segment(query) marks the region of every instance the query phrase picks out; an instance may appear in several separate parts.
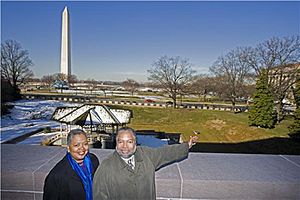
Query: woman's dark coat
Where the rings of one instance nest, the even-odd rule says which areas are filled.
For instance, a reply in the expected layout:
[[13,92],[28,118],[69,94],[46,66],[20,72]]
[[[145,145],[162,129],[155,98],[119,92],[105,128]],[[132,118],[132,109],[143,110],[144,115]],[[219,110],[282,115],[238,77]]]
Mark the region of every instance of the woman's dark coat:
[[[85,200],[86,198],[84,188],[80,178],[72,168],[68,161],[66,155],[49,173],[45,180],[44,189],[43,200]],[[99,164],[99,162],[97,158],[94,154],[89,154],[92,162],[93,172],[93,176]]]

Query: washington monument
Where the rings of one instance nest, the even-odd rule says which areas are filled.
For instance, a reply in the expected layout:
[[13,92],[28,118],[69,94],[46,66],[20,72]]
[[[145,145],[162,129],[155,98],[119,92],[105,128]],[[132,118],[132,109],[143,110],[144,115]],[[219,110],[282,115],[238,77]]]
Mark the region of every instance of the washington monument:
[[66,75],[69,76],[71,75],[71,53],[70,34],[70,22],[69,15],[67,7],[65,7],[62,14],[62,23],[61,42],[61,62],[60,67],[61,73]]

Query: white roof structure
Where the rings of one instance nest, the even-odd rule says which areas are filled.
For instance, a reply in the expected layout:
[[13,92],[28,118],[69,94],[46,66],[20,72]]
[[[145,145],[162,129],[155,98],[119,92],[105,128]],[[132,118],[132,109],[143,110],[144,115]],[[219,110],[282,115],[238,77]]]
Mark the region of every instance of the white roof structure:
[[96,105],[86,104],[78,107],[58,107],[54,112],[51,118],[53,120],[68,124],[84,126],[85,125],[123,125],[129,123],[132,116],[131,110],[119,109],[113,109],[108,107],[104,105]]

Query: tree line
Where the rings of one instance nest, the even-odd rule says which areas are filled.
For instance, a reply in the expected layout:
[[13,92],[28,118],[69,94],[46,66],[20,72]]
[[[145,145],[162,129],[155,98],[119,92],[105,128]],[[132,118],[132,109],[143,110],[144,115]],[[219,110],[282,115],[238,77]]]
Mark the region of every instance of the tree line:
[[[264,115],[270,115],[274,123],[279,123],[283,118],[283,102],[289,90],[296,94],[295,84],[299,77],[300,49],[300,42],[299,35],[294,35],[281,38],[275,37],[260,43],[253,47],[238,47],[218,57],[209,69],[209,73],[205,74],[197,74],[193,67],[192,63],[187,58],[163,56],[154,61],[151,67],[148,71],[148,79],[153,86],[161,89],[172,99],[174,108],[176,107],[180,96],[191,94],[197,95],[204,102],[209,94],[217,97],[221,100],[230,100],[234,111],[234,108],[238,99],[243,99],[248,100],[251,96],[255,102],[262,98],[267,98],[262,102],[270,102],[270,108],[275,111]],[[9,40],[1,44],[1,79],[18,93],[20,85],[24,83],[27,79],[32,78],[33,74],[30,68],[33,64],[29,56],[28,51],[22,49],[21,45],[15,41]],[[66,80],[70,83],[78,81],[76,76],[64,77],[64,74],[44,75],[40,81],[50,84],[55,80]],[[123,82],[123,86],[133,94],[139,85],[139,83],[131,78]],[[261,84],[268,88],[267,89],[269,96],[259,97],[259,91],[263,91]],[[253,122],[249,125],[259,125]],[[256,117],[249,117],[250,121]],[[254,107],[250,113],[255,111]],[[264,127],[273,127],[271,126],[261,126]],[[263,77],[267,77],[265,81]]]

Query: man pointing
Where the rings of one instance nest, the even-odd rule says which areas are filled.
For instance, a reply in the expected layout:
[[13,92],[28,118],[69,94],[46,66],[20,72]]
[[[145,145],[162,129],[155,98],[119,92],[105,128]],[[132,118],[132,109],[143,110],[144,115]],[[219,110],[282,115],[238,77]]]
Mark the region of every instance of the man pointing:
[[93,183],[93,200],[100,200],[111,199],[120,200],[124,199],[137,200],[156,199],[155,182],[155,171],[164,165],[187,158],[190,147],[195,143],[198,138],[197,136],[191,137],[188,143],[169,145],[159,148],[153,148],[136,146],[136,135],[133,129],[126,127],[118,130],[116,137],[116,151],[103,160],[100,166],[95,173]]

